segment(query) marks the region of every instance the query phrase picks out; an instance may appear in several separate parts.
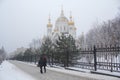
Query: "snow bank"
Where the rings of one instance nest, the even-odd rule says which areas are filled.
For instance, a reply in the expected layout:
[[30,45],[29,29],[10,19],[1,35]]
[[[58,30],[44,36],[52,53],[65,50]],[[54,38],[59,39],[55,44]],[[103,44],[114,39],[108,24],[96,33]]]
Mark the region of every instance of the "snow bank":
[[10,63],[6,61],[4,61],[0,66],[0,80],[36,80],[34,78],[22,71],[18,68]]

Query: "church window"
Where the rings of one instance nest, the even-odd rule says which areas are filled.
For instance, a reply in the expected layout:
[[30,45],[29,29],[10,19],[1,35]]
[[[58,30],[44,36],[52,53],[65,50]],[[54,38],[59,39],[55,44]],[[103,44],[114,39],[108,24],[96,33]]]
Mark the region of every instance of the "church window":
[[65,30],[65,25],[64,27],[64,32]]

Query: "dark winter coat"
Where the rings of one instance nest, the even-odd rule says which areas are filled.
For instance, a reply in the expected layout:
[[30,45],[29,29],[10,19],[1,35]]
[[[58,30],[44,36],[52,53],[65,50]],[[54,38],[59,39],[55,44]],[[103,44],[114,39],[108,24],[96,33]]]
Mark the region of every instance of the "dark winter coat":
[[39,61],[39,65],[40,67],[45,66],[46,66],[47,61],[45,57],[41,57]]
[[43,57],[43,66],[46,66],[47,61],[46,57]]

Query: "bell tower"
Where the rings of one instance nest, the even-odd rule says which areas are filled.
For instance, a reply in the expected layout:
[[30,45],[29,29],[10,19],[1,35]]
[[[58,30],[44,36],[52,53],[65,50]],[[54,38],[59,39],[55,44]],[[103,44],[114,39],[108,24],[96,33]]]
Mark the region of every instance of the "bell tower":
[[47,36],[49,36],[49,38],[52,34],[52,26],[50,17],[50,13],[49,15],[47,27]]

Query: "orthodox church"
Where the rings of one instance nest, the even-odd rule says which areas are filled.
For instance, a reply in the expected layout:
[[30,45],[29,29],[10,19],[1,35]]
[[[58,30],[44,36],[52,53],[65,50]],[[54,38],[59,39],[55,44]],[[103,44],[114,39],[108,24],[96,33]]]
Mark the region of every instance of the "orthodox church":
[[52,26],[50,15],[49,17],[47,27],[47,36],[51,38],[51,40],[56,40],[58,37],[59,36],[62,34],[67,34],[68,36],[68,34],[72,36],[73,36],[74,40],[76,37],[76,29],[71,13],[69,19],[66,17],[65,17],[63,9],[61,9],[61,13],[59,17],[57,19],[55,23],[55,25],[53,29],[53,24]]

